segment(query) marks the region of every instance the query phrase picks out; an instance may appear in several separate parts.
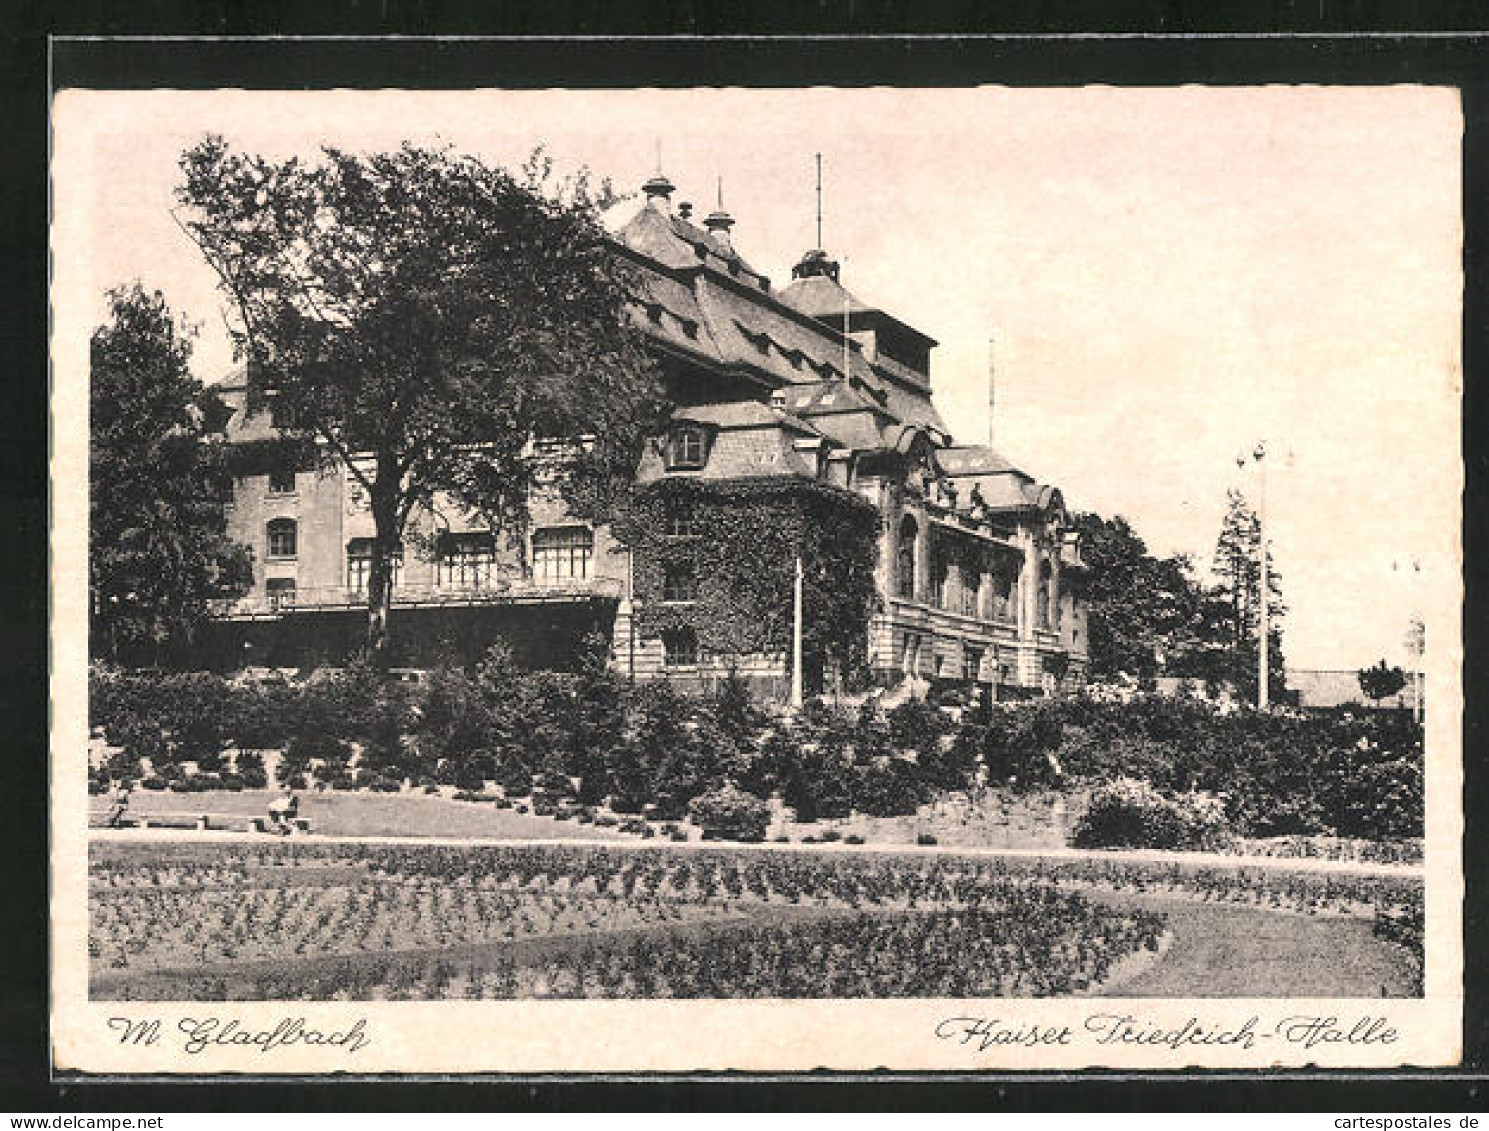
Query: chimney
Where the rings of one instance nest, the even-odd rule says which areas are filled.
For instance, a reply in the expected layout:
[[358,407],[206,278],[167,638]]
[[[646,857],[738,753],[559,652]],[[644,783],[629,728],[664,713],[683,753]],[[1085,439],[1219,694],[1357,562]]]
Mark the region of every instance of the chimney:
[[663,213],[670,213],[670,197],[675,187],[665,175],[659,171],[641,185],[649,206]]
[[684,201],[679,203],[678,208],[678,214],[681,219],[686,220],[690,219],[693,207],[691,202]]

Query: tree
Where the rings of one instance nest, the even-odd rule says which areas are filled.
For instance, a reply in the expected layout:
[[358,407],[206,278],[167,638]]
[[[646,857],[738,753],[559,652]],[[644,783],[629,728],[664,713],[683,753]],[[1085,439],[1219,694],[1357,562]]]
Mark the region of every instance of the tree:
[[1074,524],[1081,534],[1083,557],[1091,569],[1082,592],[1088,615],[1090,673],[1099,680],[1125,673],[1140,680],[1150,678],[1174,664],[1182,664],[1199,652],[1207,639],[1204,592],[1192,576],[1190,560],[1182,555],[1156,558],[1122,515],[1110,519],[1091,513],[1073,515]]
[[1383,657],[1376,665],[1361,669],[1357,676],[1361,690],[1370,700],[1377,702],[1399,693],[1406,685],[1406,677],[1401,668],[1388,666]]
[[91,646],[93,654],[116,662],[155,663],[176,659],[189,643],[211,600],[241,595],[252,577],[248,550],[226,537],[226,512],[232,489],[225,448],[217,432],[224,406],[190,375],[191,335],[158,291],[149,293],[138,282],[109,291],[109,321],[94,331],[90,345],[90,552]]
[[[582,517],[600,516],[632,473],[643,441],[663,409],[660,384],[631,312],[636,283],[597,222],[598,209],[611,198],[606,184],[592,189],[585,175],[555,185],[550,162],[539,153],[517,174],[442,150],[406,144],[395,151],[362,156],[326,147],[320,165],[235,152],[219,137],[209,137],[182,155],[178,221],[203,252],[232,303],[234,345],[247,364],[250,407],[271,404],[282,433],[318,443],[324,456],[345,465],[366,494],[375,526],[368,585],[368,652],[385,662],[392,559],[412,516],[446,500],[498,528],[524,525],[529,492],[538,480],[557,486]],[[536,459],[537,446],[556,458]]]
[[[1215,593],[1227,611],[1230,650],[1227,675],[1241,695],[1251,699],[1256,694],[1260,628],[1261,535],[1259,518],[1239,491],[1231,490],[1214,557]],[[1276,700],[1285,692],[1285,672],[1279,623],[1286,611],[1277,570],[1267,549],[1269,628],[1269,691]]]

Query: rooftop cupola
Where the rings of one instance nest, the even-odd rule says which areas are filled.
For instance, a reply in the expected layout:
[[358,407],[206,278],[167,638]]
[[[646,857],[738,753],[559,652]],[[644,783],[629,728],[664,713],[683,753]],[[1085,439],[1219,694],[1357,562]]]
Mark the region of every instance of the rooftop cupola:
[[830,259],[825,251],[819,248],[810,250],[804,254],[802,258],[792,269],[793,279],[804,279],[816,277],[826,277],[837,283],[841,267],[838,262]]
[[659,170],[641,186],[645,194],[648,206],[663,212],[670,212],[670,197],[675,188],[674,184]]
[[736,220],[725,210],[722,198],[722,183],[720,178],[718,187],[717,208],[706,217],[704,223],[716,244],[725,251],[732,251],[730,231]]

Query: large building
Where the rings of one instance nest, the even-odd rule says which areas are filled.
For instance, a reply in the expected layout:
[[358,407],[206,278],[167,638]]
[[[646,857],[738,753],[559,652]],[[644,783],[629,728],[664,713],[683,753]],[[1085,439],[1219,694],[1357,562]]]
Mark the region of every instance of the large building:
[[[931,337],[843,288],[837,264],[820,248],[807,252],[780,290],[741,256],[733,242],[734,219],[720,208],[696,223],[687,204],[672,205],[674,186],[660,173],[644,184],[645,206],[613,232],[614,253],[635,265],[646,298],[633,313],[652,345],[675,409],[665,434],[649,446],[637,471],[638,484],[728,490],[765,485],[870,507],[874,601],[863,625],[863,658],[877,683],[892,686],[907,677],[1045,691],[1084,680],[1087,646],[1078,539],[1068,526],[1060,492],[1010,464],[988,446],[957,444],[931,400]],[[633,676],[705,683],[731,670],[780,689],[788,678],[792,654],[779,634],[744,650],[710,643],[704,578],[646,560],[647,545],[624,546],[610,529],[573,520],[556,490],[533,495],[526,530],[504,534],[442,510],[415,518],[397,572],[390,623],[407,666],[423,666],[452,651],[467,658],[500,637],[530,663],[565,666],[584,638],[598,631],[609,639],[611,662]],[[360,632],[373,529],[371,516],[347,468],[245,475],[237,485],[230,532],[255,551],[253,591],[221,612],[216,639],[230,661],[304,666],[352,649]],[[246,444],[275,436],[269,416],[247,412],[241,380],[220,387],[234,409],[231,438]],[[790,588],[766,594],[758,620],[790,616]],[[675,516],[671,534],[708,538]]]

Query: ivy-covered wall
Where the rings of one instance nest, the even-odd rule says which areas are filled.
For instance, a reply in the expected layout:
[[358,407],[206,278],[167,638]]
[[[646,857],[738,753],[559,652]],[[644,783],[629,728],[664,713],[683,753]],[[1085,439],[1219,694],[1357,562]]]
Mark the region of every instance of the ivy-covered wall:
[[[880,515],[871,503],[844,489],[807,480],[663,480],[638,488],[616,534],[633,547],[636,632],[641,639],[654,639],[674,629],[692,628],[702,651],[723,657],[768,652],[791,654],[795,560],[800,552],[804,568],[804,669],[808,678],[835,667],[851,679],[866,669],[868,623],[879,602],[874,580]],[[669,566],[692,571],[697,593],[692,600],[667,601],[666,582]]]

